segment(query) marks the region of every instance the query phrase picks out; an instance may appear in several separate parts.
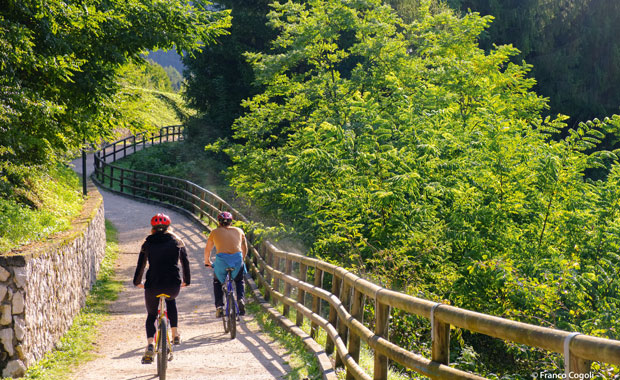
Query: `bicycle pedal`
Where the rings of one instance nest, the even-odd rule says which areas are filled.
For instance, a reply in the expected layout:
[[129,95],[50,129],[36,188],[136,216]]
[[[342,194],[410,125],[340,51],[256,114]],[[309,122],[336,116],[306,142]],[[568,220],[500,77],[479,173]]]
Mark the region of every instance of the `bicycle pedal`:
[[150,359],[142,358],[141,363],[147,365],[147,364],[151,364],[153,363],[153,359],[152,358]]

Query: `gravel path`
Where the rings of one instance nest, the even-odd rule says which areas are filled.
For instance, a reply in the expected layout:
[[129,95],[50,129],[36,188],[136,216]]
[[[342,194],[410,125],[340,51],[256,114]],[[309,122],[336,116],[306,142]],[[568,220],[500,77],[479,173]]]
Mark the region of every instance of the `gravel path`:
[[[100,189],[104,198],[105,216],[118,230],[120,253],[116,265],[116,277],[124,286],[116,301],[110,307],[111,316],[100,324],[97,342],[94,348],[96,359],[86,363],[75,370],[74,380],[129,379],[156,379],[156,364],[143,365],[139,362],[146,346],[144,325],[146,314],[142,289],[134,288],[132,281],[140,247],[150,230],[149,219],[158,212],[164,212],[170,215],[175,232],[184,240],[188,250],[192,279],[191,286],[182,289],[177,299],[181,345],[175,347],[175,355],[168,367],[168,379],[190,380],[197,379],[250,379],[254,380],[283,378],[290,370],[287,353],[273,339],[262,333],[251,315],[245,316],[238,326],[237,339],[231,340],[229,334],[224,334],[221,319],[216,319],[214,313],[212,286],[212,270],[207,270],[202,263],[206,237],[196,225],[183,215],[163,208],[134,201]],[[75,162],[75,169],[79,172],[82,164]]]

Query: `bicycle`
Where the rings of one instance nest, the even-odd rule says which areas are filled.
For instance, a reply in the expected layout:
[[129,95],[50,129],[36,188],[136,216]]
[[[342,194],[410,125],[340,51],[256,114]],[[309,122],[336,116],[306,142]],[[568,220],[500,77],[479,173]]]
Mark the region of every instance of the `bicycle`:
[[235,339],[236,335],[236,324],[239,314],[239,309],[235,294],[235,288],[232,273],[234,272],[235,268],[230,267],[226,269],[227,275],[222,287],[224,293],[225,305],[222,316],[225,333],[230,333],[231,339]]
[[165,299],[171,296],[164,294],[160,294],[156,297],[160,299],[159,304],[157,322],[157,329],[155,337],[157,362],[157,374],[160,380],[165,380],[166,378],[167,362],[173,359],[173,353],[170,335],[170,324],[168,319]]

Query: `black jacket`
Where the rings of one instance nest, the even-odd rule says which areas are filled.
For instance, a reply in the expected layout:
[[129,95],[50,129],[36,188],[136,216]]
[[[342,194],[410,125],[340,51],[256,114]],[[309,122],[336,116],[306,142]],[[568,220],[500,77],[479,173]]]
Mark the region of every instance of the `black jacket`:
[[181,276],[179,262],[181,263],[183,275],[183,282],[190,285],[190,274],[188,257],[185,246],[181,239],[170,233],[156,233],[148,236],[142,246],[133,280],[134,285],[140,285],[147,261],[149,265],[146,276],[145,288],[160,288],[174,286],[180,286],[181,282]]

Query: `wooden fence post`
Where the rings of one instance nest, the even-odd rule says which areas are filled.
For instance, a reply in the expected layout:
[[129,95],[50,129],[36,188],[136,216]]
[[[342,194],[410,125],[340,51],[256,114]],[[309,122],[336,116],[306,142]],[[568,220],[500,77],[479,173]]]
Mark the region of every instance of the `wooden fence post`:
[[[592,361],[584,359],[571,355],[569,362],[569,372],[572,374],[589,374],[591,371],[591,367]],[[575,378],[588,378],[586,377],[581,377],[572,375]]]
[[204,205],[203,203],[205,201],[205,192],[201,190],[200,193],[200,200],[203,201],[202,203],[201,201],[199,208],[200,212],[199,217],[201,221],[206,215],[203,209]]
[[449,364],[450,329],[450,325],[439,321],[434,315],[435,310],[441,305],[437,304],[431,309],[431,319],[432,359],[433,361],[447,365]]
[[566,378],[590,378],[588,377],[578,375],[585,375],[591,373],[591,367],[592,361],[581,358],[571,353],[570,349],[570,345],[574,337],[581,334],[573,332],[566,337],[564,343],[564,350],[565,372]]
[[[340,291],[341,283],[341,279],[334,273],[332,276],[332,282],[331,293],[335,295],[339,295]],[[329,313],[328,322],[335,328],[337,324],[338,317],[336,309],[330,305],[330,309]],[[328,335],[325,348],[327,355],[331,355],[334,351],[335,341]]]
[[[356,289],[354,287],[353,291],[351,313],[352,317],[361,322],[362,322],[363,318],[364,300],[364,294]],[[355,362],[359,363],[360,347],[360,336],[357,335],[352,331],[349,338],[348,351],[351,356],[355,361]],[[353,373],[347,368],[346,380],[355,380]]]
[[[304,263],[300,263],[299,268],[299,279],[303,282],[307,282],[307,267]],[[303,306],[305,305],[305,291],[298,287],[297,292],[297,302]],[[304,316],[301,312],[297,312],[296,319],[296,325],[300,327],[303,325],[303,320]]]
[[[375,334],[386,339],[388,338],[388,324],[390,311],[390,307],[381,303],[377,300],[375,300]],[[374,356],[374,380],[387,380],[388,366],[388,358],[385,356],[375,351]]]
[[197,190],[195,186],[190,185],[191,192],[193,196],[191,202],[193,206],[194,210],[194,213],[200,218],[202,214],[201,211],[201,205],[202,205],[198,200],[197,202],[196,198],[199,198],[199,194],[196,193]]
[[[278,255],[277,253],[273,252],[271,265],[275,270],[280,271],[280,267],[281,259]],[[280,292],[280,281],[278,277],[274,277],[273,282],[273,287],[275,291]],[[277,301],[273,300],[275,301],[277,305]]]
[[[343,304],[346,310],[350,310],[350,299],[351,287],[343,280],[339,297]],[[348,339],[348,328],[345,322],[338,318],[338,323],[337,328],[338,334],[343,341],[346,346]],[[340,355],[336,355],[335,362],[335,367],[344,367],[344,363]]]
[[100,162],[98,153],[95,153],[94,158],[94,164],[95,170],[94,168],[96,178],[97,178],[101,180],[100,175],[101,175],[100,168],[101,163]]
[[[285,273],[290,276],[291,275],[292,267],[292,262],[289,258],[285,258]],[[285,282],[284,289],[284,293],[286,297],[290,297],[291,295],[291,285],[287,282]],[[290,309],[289,305],[285,304],[283,308],[283,314],[289,319]]]
[[[322,288],[322,283],[323,271],[317,267],[315,267],[314,276],[314,286],[318,288]],[[320,299],[317,295],[313,295],[312,308],[313,313],[320,315]],[[311,334],[310,334],[313,339],[316,339],[317,335],[318,325],[314,321],[311,325]]]
[[[266,262],[265,252],[265,246],[263,242],[257,249],[258,253],[263,261],[264,262]],[[263,265],[258,268],[259,270],[259,272],[264,278],[265,274],[265,269],[264,265]]]
[[132,186],[132,195],[135,196],[136,192],[137,183],[136,182],[136,172],[134,171],[132,171],[133,175]]
[[163,177],[159,177],[159,187],[157,193],[159,194],[155,195],[160,199],[158,200],[163,201],[164,178]]
[[[268,288],[272,286],[271,277],[271,275],[268,269],[269,268],[265,268],[265,278],[266,282],[265,293],[265,300],[268,301],[270,300],[270,294],[271,290]],[[272,256],[272,254],[268,248],[266,244],[263,244],[264,248],[264,259],[267,265],[267,266],[271,266]]]

